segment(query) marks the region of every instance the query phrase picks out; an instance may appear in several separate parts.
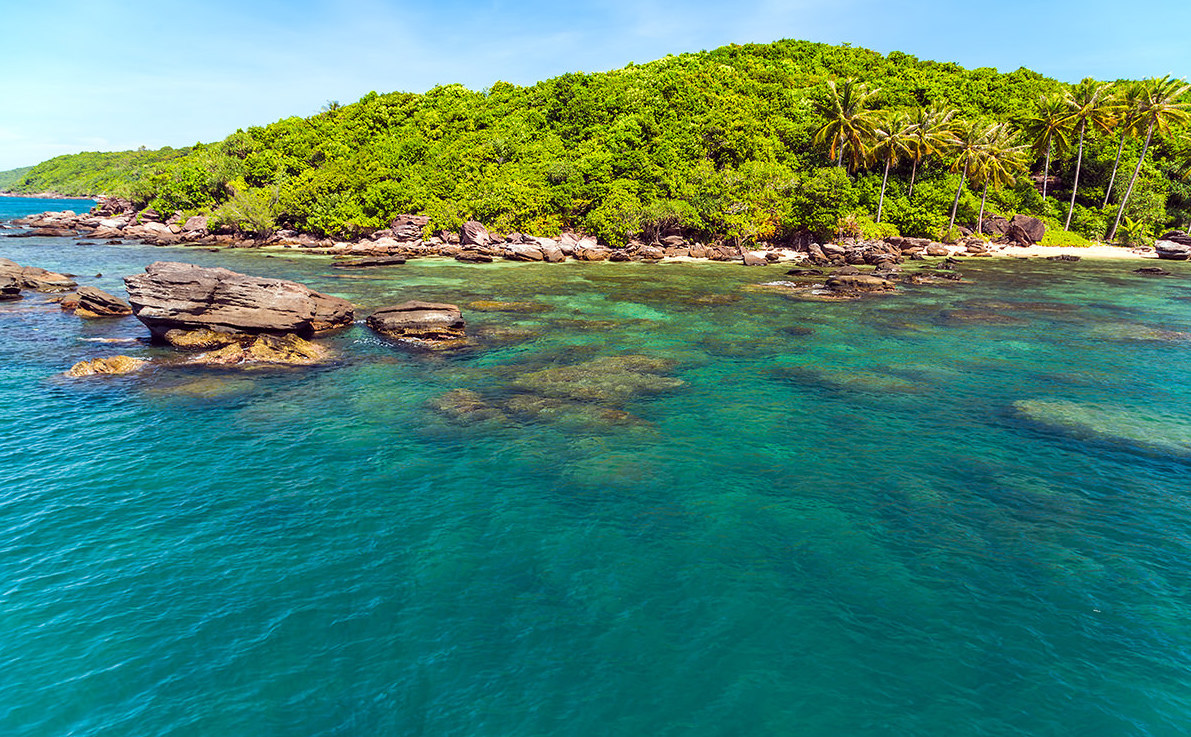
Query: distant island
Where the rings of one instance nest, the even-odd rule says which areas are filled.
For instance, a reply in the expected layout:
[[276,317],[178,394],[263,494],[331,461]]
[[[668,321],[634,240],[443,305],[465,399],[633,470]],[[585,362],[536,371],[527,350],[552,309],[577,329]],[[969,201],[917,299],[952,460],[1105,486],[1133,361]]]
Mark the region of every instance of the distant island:
[[423,216],[427,235],[478,221],[499,232],[554,236],[566,230],[589,234],[612,246],[656,242],[668,234],[744,248],[853,237],[878,239],[898,236],[951,241],[983,231],[986,218],[1022,214],[1046,223],[1046,245],[1080,245],[1094,240],[1136,245],[1191,222],[1191,139],[1182,134],[1189,119],[1187,85],[1170,79],[1065,84],[1022,68],[1007,74],[856,48],[787,40],[674,56],[605,73],[571,73],[524,88],[501,82],[479,92],[448,84],[423,93],[370,93],[354,104],[329,103],[319,114],[236,131],[220,142],[183,148],[60,156],[28,169],[0,173],[0,190],[16,193],[52,192],[67,196],[117,195],[156,213],[206,217],[213,229],[263,235],[285,228],[319,237],[350,239],[388,228],[399,214]]

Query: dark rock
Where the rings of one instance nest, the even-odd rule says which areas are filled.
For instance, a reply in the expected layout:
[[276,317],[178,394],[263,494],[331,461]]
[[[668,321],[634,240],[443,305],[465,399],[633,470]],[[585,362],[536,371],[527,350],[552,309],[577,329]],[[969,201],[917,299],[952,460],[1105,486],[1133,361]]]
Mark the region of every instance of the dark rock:
[[1019,232],[1031,243],[1036,243],[1041,241],[1045,233],[1045,224],[1039,219],[1029,216],[1021,214],[1016,214],[1012,219],[1005,234],[1016,240]]
[[822,269],[806,268],[795,268],[787,271],[786,274],[793,276],[807,276],[822,275],[825,273]]
[[463,250],[455,255],[455,260],[465,263],[493,263],[493,257],[473,250]]
[[1081,258],[1080,256],[1071,254],[1061,254],[1057,255],[1045,257],[1048,261],[1071,262],[1078,262]]
[[857,275],[862,273],[859,269],[854,266],[849,264],[849,265],[842,266],[832,272],[833,276],[844,276]]
[[1159,267],[1141,267],[1133,271],[1136,273],[1146,275],[1151,275],[1162,276],[1171,275],[1171,272]]
[[75,299],[65,299],[60,303],[63,309],[73,310],[76,316],[84,318],[117,317],[132,315],[132,308],[127,302],[104,291],[91,286],[84,286],[79,288]]
[[368,326],[383,336],[432,348],[454,347],[465,343],[465,323],[458,307],[454,305],[416,301],[408,301],[400,304],[380,308],[367,319]]
[[365,268],[396,265],[401,265],[406,263],[406,258],[398,256],[379,256],[375,257],[370,257],[337,261],[332,263],[332,267],[339,268]]
[[486,246],[492,243],[493,239],[483,224],[476,221],[467,221],[461,228],[459,236],[459,243],[462,245]]
[[156,338],[161,338],[168,330],[208,328],[219,332],[284,334],[293,333],[303,336],[350,324],[355,308],[345,300],[316,292],[296,282],[244,275],[221,268],[206,268],[178,262],[155,262],[146,268],[146,273],[125,277],[133,313],[147,326]]
[[21,299],[21,284],[11,276],[0,275],[0,301],[8,301]]
[[981,230],[984,234],[996,236],[1004,235],[1009,231],[1010,221],[1003,217],[998,215],[993,215],[983,220],[981,224]]
[[613,250],[608,257],[609,262],[627,262],[632,260],[630,254],[626,251],[622,249]]

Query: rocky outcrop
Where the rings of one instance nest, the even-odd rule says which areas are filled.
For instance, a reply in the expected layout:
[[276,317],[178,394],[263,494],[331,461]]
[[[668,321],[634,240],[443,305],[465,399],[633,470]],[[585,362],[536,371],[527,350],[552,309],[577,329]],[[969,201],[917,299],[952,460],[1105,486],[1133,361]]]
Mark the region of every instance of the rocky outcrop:
[[98,375],[119,375],[131,373],[140,370],[148,363],[143,360],[121,355],[111,357],[85,360],[75,364],[67,373],[70,377],[77,378]]
[[460,245],[466,246],[470,245],[475,246],[486,246],[492,243],[493,239],[485,227],[480,223],[476,221],[468,221],[461,227],[459,237]]
[[249,276],[221,268],[208,268],[177,262],[155,262],[146,268],[146,273],[124,278],[133,312],[159,340],[172,329],[191,330],[205,328],[218,332],[258,334],[296,334],[307,338],[317,332],[350,325],[355,308],[345,300],[316,292],[298,283],[286,280]]
[[67,292],[76,288],[77,284],[70,276],[49,271],[40,267],[22,266],[8,259],[0,258],[0,277],[8,277],[22,289],[28,289],[33,291],[53,293],[58,292]]
[[79,288],[77,293],[64,298],[60,304],[63,310],[73,311],[77,317],[86,318],[121,317],[131,315],[133,310],[128,303],[117,297],[97,288],[89,286],[84,286]]
[[1005,235],[1022,245],[1029,245],[1040,242],[1045,234],[1045,224],[1039,219],[1017,213],[1009,222]]
[[1167,239],[1167,236],[1163,236],[1163,239],[1157,240],[1155,244],[1155,249],[1159,259],[1172,260],[1186,260],[1191,259],[1191,243],[1184,244],[1172,239]]
[[465,331],[465,322],[458,307],[450,304],[434,303],[412,300],[400,304],[380,308],[366,319],[368,326],[385,337],[423,347],[438,349],[463,346],[466,342]]

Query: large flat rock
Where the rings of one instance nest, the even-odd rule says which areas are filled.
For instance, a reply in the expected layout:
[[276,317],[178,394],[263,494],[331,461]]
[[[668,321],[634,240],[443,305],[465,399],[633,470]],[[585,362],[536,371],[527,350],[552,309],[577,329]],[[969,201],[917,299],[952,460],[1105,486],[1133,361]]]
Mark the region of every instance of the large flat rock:
[[295,334],[308,337],[316,332],[343,326],[351,322],[355,309],[346,300],[319,293],[293,281],[245,275],[222,268],[209,268],[177,262],[156,262],[145,268],[147,273],[125,277],[125,283],[134,314],[159,338],[172,329],[192,330],[206,328],[219,332],[261,334]]

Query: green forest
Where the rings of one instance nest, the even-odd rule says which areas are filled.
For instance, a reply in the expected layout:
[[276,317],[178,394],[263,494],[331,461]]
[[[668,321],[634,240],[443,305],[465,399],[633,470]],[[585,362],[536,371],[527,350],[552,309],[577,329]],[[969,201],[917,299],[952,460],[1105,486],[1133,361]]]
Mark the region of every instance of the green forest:
[[188,148],[59,156],[9,180],[11,191],[122,195],[162,213],[208,214],[247,233],[287,228],[345,239],[382,228],[398,213],[426,214],[429,233],[476,219],[498,231],[552,235],[569,228],[593,234],[614,246],[672,231],[743,246],[805,237],[886,236],[956,237],[958,226],[976,227],[981,214],[1031,214],[1047,222],[1049,243],[1142,242],[1191,220],[1191,145],[1183,133],[1191,117],[1187,85],[1168,79],[1065,84],[1022,68],[1009,73],[916,59],[906,54],[790,40],[679,55],[604,73],[570,73],[526,87],[499,82],[480,92],[449,84],[421,93],[370,93],[354,104],[329,103],[319,113],[237,131],[222,141]]

